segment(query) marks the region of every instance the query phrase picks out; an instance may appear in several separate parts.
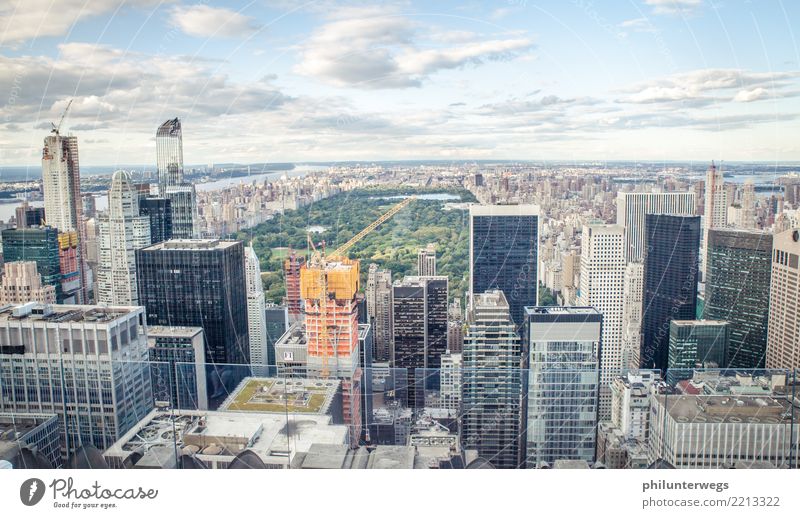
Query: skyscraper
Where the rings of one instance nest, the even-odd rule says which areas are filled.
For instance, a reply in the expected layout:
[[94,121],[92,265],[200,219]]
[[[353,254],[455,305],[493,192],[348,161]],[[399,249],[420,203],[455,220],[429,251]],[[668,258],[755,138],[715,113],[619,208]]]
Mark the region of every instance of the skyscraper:
[[708,231],[707,273],[703,317],[712,320],[724,320],[730,322],[730,341],[727,357],[724,362],[725,367],[749,369],[762,368],[765,361],[767,342],[768,314],[770,307],[770,280],[772,264],[772,251],[773,235],[765,232],[714,228]]
[[523,338],[528,351],[527,410],[526,422],[527,464],[529,468],[539,467],[543,463],[551,464],[560,459],[594,461],[599,395],[599,356],[602,356],[601,333],[603,315],[594,308],[578,307],[526,307],[526,322]]
[[618,225],[593,224],[584,226],[581,243],[582,247],[580,259],[580,291],[578,299],[578,306],[595,307],[603,316],[602,336],[603,352],[601,359],[601,381],[600,410],[601,419],[610,419],[611,403],[610,383],[628,367],[623,363],[622,345],[624,301],[624,282],[626,269],[625,252],[625,229]]
[[624,369],[638,369],[640,364],[643,298],[644,280],[644,264],[639,262],[627,263],[624,277],[622,331],[622,357]]
[[3,275],[0,281],[0,305],[12,304],[16,305],[31,302],[37,302],[45,304],[56,304],[56,290],[54,285],[47,285],[42,283],[42,276],[38,273],[36,263],[32,261],[14,261],[3,263]]
[[7,262],[30,261],[35,263],[43,285],[55,286],[56,298],[57,303],[63,303],[64,297],[61,288],[61,273],[59,251],[59,237],[58,232],[55,228],[44,226],[40,227],[8,229],[2,231],[3,259]]
[[767,348],[766,367],[773,369],[800,369],[800,329],[798,325],[800,318],[800,229],[795,228],[776,234],[773,241]]
[[61,136],[56,129],[53,133],[45,138],[42,159],[42,177],[46,218],[48,224],[62,232],[76,232],[77,239],[76,244],[77,256],[76,263],[79,280],[79,287],[77,291],[77,303],[87,300],[87,283],[84,263],[85,259],[83,214],[80,181],[80,174],[77,136]]
[[208,397],[205,364],[205,337],[201,327],[166,326],[149,326],[147,334],[147,347],[150,372],[155,400],[170,402],[173,408],[200,410],[208,410]]
[[368,272],[366,292],[368,313],[372,321],[372,325],[375,349],[374,360],[380,362],[389,361],[391,353],[392,333],[392,280],[391,271],[378,268],[377,264],[371,264]]
[[666,379],[668,383],[673,385],[680,380],[691,378],[693,369],[724,367],[729,342],[730,328],[728,322],[713,320],[673,320],[670,325],[668,367]]
[[27,201],[23,201],[23,204],[15,209],[15,216],[17,228],[21,229],[42,226],[45,222],[45,209],[42,207],[33,207],[29,205]]
[[267,334],[266,353],[267,365],[272,366],[276,365],[275,345],[289,328],[288,312],[287,307],[270,303],[265,305],[265,318]]
[[244,247],[240,241],[201,240],[178,240],[172,239],[136,251],[139,303],[146,307],[147,322],[152,325],[202,327],[206,338],[206,363],[225,364],[249,364],[249,350],[246,289],[244,266]]
[[470,288],[472,296],[494,289],[502,290],[509,305],[511,317],[517,327],[521,327],[524,317],[524,307],[536,305],[538,292],[538,270],[539,207],[535,205],[471,205],[470,210]]
[[265,300],[259,260],[253,248],[248,246],[244,248],[245,270],[247,297],[247,311],[250,363],[255,366],[263,366],[268,365],[267,334],[265,316]]
[[139,211],[141,216],[149,216],[150,224],[151,243],[157,243],[171,239],[173,230],[171,202],[168,198],[158,197],[140,196],[139,201]]
[[715,228],[722,228],[727,226],[728,207],[730,201],[728,198],[728,192],[725,187],[723,171],[716,167],[713,160],[706,174],[704,211],[703,226],[703,258],[702,262],[703,272],[703,279],[705,280],[707,268],[707,258],[709,247],[709,230]]
[[301,295],[301,289],[300,276],[301,268],[305,263],[305,258],[297,255],[295,250],[289,249],[288,257],[284,261],[283,266],[286,294],[286,303],[288,310],[289,317],[291,322],[295,322],[301,319],[303,314],[303,307]]
[[436,246],[434,243],[430,243],[424,248],[418,250],[417,259],[417,267],[418,275],[423,276],[436,276]]
[[695,192],[652,192],[648,193],[632,192],[618,192],[617,197],[617,224],[626,228],[626,261],[631,262],[643,261],[645,253],[645,216],[649,214],[694,215],[696,207]]
[[646,249],[644,273],[643,312],[641,362],[642,368],[657,368],[663,370],[667,367],[670,320],[691,320],[696,319],[699,247],[701,233],[699,217],[658,214],[647,214],[646,219]]
[[447,332],[448,278],[443,276],[425,277],[407,276],[401,281],[396,281],[392,287],[392,302],[393,342],[391,364],[396,369],[407,369],[408,377],[408,404],[412,407],[416,406],[420,408],[424,405],[424,396],[425,388],[431,388],[439,384],[438,371],[441,365],[441,357],[447,349]]
[[521,464],[521,421],[522,379],[520,342],[509,312],[509,305],[502,291],[494,290],[488,292],[473,294],[468,314],[468,330],[465,337],[462,355],[462,388],[461,409],[462,431],[461,438],[464,448],[476,449],[481,456],[499,468],[518,468]]
[[184,181],[184,170],[182,140],[182,129],[180,120],[176,118],[164,122],[158,129],[156,135],[157,161],[159,188],[159,196],[169,199],[172,213],[172,234],[174,238],[187,239],[198,237],[198,222],[196,192],[193,185]]
[[108,197],[108,212],[99,216],[99,222],[97,290],[96,298],[98,303],[113,305],[138,305],[136,273],[136,250],[150,245],[150,218],[139,215],[138,193],[134,190],[128,172],[118,171],[113,175]]

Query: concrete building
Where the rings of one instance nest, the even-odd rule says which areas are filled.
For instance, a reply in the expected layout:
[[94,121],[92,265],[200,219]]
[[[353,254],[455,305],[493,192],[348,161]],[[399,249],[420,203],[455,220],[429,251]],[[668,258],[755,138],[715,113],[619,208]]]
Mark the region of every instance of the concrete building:
[[11,464],[12,469],[30,469],[38,466],[27,464],[31,456],[42,456],[52,468],[61,468],[63,463],[60,448],[60,423],[57,414],[19,413],[0,412],[0,461],[5,460]]
[[56,305],[31,304],[3,308],[0,314],[0,412],[15,412],[57,414],[61,427],[61,453],[69,453],[81,445],[92,445],[102,449],[109,447],[138,422],[154,405],[147,358],[147,347],[144,309],[140,307],[115,307]]
[[706,174],[704,211],[703,226],[703,258],[702,262],[703,272],[703,279],[706,278],[707,255],[709,248],[709,230],[716,228],[723,228],[728,226],[728,208],[732,201],[729,197],[724,180],[724,176],[721,168],[717,168],[713,161]]
[[436,245],[433,243],[429,243],[426,247],[419,250],[417,256],[417,271],[419,276],[436,276]]
[[577,305],[596,308],[603,316],[602,336],[603,352],[601,359],[600,402],[600,419],[608,419],[610,415],[610,382],[627,368],[623,360],[623,347],[622,343],[624,302],[624,283],[626,270],[625,249],[625,229],[618,225],[591,224],[583,227],[582,246],[580,258],[580,290]]
[[465,338],[462,359],[461,441],[464,449],[473,449],[498,468],[519,468],[522,463],[521,425],[522,377],[520,343],[505,295],[500,289],[473,295],[471,305],[468,311],[468,328]]
[[551,465],[558,460],[581,460],[594,463],[599,399],[599,358],[602,354],[601,337],[603,315],[594,308],[580,307],[526,307],[526,324],[523,337],[528,353],[527,406],[526,419],[527,467],[532,468]]
[[622,363],[624,368],[631,369],[638,369],[640,364],[641,341],[644,280],[644,263],[627,263],[624,277],[622,319]]
[[470,205],[470,292],[472,297],[490,290],[502,290],[509,305],[511,317],[519,329],[524,319],[524,307],[536,305],[538,299],[539,207],[535,205]]
[[381,362],[390,360],[391,355],[393,331],[392,312],[392,276],[390,270],[381,269],[375,264],[371,264],[368,271],[367,284],[365,291],[369,316],[372,320],[375,350],[373,356],[374,360]]
[[626,228],[626,261],[631,262],[643,261],[646,249],[645,239],[646,235],[645,224],[646,214],[695,215],[695,192],[680,193],[676,192],[651,192],[647,193],[635,192],[618,192],[616,201],[617,209],[617,224]]
[[305,258],[298,255],[295,250],[289,249],[288,256],[283,263],[283,269],[286,292],[286,303],[288,310],[290,322],[296,322],[302,320],[303,316],[303,302],[301,296],[300,273],[302,267],[305,263]]
[[161,326],[149,326],[147,333],[147,349],[154,396],[156,401],[169,403],[172,408],[204,410],[208,408],[208,399],[205,354],[205,337],[202,327]]
[[460,409],[462,386],[462,354],[447,351],[442,357],[441,363],[440,384],[440,403],[442,408],[444,408],[458,411]]
[[150,219],[146,216],[139,216],[139,194],[134,188],[129,174],[124,171],[118,171],[113,174],[111,187],[108,194],[108,211],[98,217],[98,251],[97,292],[95,296],[98,303],[112,305],[138,305],[136,258],[136,250],[150,245]]
[[265,300],[259,260],[253,248],[249,246],[244,248],[244,266],[246,286],[247,308],[247,315],[250,363],[254,366],[265,366],[269,364],[265,307]]
[[798,325],[800,318],[800,229],[791,229],[775,235],[773,241],[767,348],[766,367],[777,369],[793,369],[800,368],[800,329]]
[[38,302],[44,304],[56,304],[56,288],[52,285],[43,285],[42,276],[38,273],[36,263],[32,261],[14,261],[4,263],[2,280],[0,280],[0,305],[17,305],[32,302]]

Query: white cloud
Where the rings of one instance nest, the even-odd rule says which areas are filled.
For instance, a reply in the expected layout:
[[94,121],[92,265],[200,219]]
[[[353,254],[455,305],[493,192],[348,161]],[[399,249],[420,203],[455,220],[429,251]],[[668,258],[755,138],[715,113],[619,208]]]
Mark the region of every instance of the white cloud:
[[645,4],[652,7],[654,13],[659,14],[680,15],[691,14],[701,7],[703,0],[645,0]]
[[171,23],[185,33],[191,36],[202,37],[246,37],[259,29],[259,25],[252,18],[228,9],[211,7],[207,5],[193,5],[191,6],[179,6],[172,9],[170,17]]
[[160,4],[158,0],[6,0],[0,3],[0,45],[14,45],[35,38],[58,36],[66,35],[78,21],[91,17],[111,13],[115,14],[125,7],[148,7]]
[[745,89],[738,91],[734,98],[734,101],[741,102],[751,102],[767,98],[769,94],[768,89],[761,87],[757,87],[752,89]]
[[497,37],[481,40],[480,36],[465,32],[425,35],[428,41],[444,42],[443,47],[421,48],[420,35],[416,24],[406,17],[373,9],[348,10],[349,15],[341,13],[314,31],[307,42],[300,47],[300,61],[294,70],[301,74],[316,77],[338,86],[351,86],[368,89],[418,87],[431,75],[440,70],[459,68],[470,64],[477,65],[487,61],[511,59],[532,49],[534,43],[527,37]]

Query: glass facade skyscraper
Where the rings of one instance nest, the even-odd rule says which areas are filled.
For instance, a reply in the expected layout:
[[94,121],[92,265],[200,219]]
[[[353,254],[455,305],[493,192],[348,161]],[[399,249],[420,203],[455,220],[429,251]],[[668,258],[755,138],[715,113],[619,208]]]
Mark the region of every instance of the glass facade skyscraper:
[[139,209],[140,215],[145,215],[149,217],[150,221],[150,227],[151,243],[157,243],[172,239],[172,216],[171,201],[163,197],[148,197],[142,196],[139,200]]
[[699,251],[701,232],[699,216],[682,216],[662,214],[647,214],[645,220],[646,240],[644,276],[641,367],[666,369],[668,361],[669,326],[672,320],[692,320],[696,318]]
[[667,382],[673,385],[679,380],[691,378],[693,369],[700,368],[724,367],[727,350],[729,346],[730,327],[728,322],[712,320],[673,320],[670,324],[669,347]]
[[771,259],[773,238],[769,232],[711,228],[708,233],[707,272],[703,318],[730,321],[730,342],[724,366],[734,368],[764,368],[766,354],[770,282],[772,263]]
[[537,267],[538,269],[539,207],[534,205],[472,205],[470,209],[470,290],[473,295],[496,289],[502,290],[509,304],[511,317],[517,327],[521,327],[524,319],[524,307],[537,305],[538,282]]
[[63,293],[61,283],[61,275],[58,232],[54,227],[41,227],[6,229],[2,231],[3,262],[34,261],[37,266],[37,271],[41,276],[42,284],[55,286],[57,302],[63,303]]
[[176,118],[165,122],[157,129],[156,138],[159,196],[170,200],[171,206],[172,228],[172,237],[183,239],[189,239],[197,237],[198,223],[196,193],[194,186],[184,181],[184,171],[182,141],[182,129],[180,120]]

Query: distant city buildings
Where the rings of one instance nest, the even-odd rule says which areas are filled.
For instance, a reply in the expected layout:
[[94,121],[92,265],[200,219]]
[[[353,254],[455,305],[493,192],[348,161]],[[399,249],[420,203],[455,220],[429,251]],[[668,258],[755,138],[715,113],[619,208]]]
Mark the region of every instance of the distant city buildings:
[[420,276],[436,276],[436,245],[433,243],[429,243],[426,247],[419,250],[417,256],[417,271]]
[[42,276],[38,273],[36,263],[32,261],[13,261],[4,263],[2,279],[0,281],[0,305],[12,304],[19,305],[31,302],[38,302],[44,304],[56,304],[56,289],[54,285],[46,285],[42,283]]

